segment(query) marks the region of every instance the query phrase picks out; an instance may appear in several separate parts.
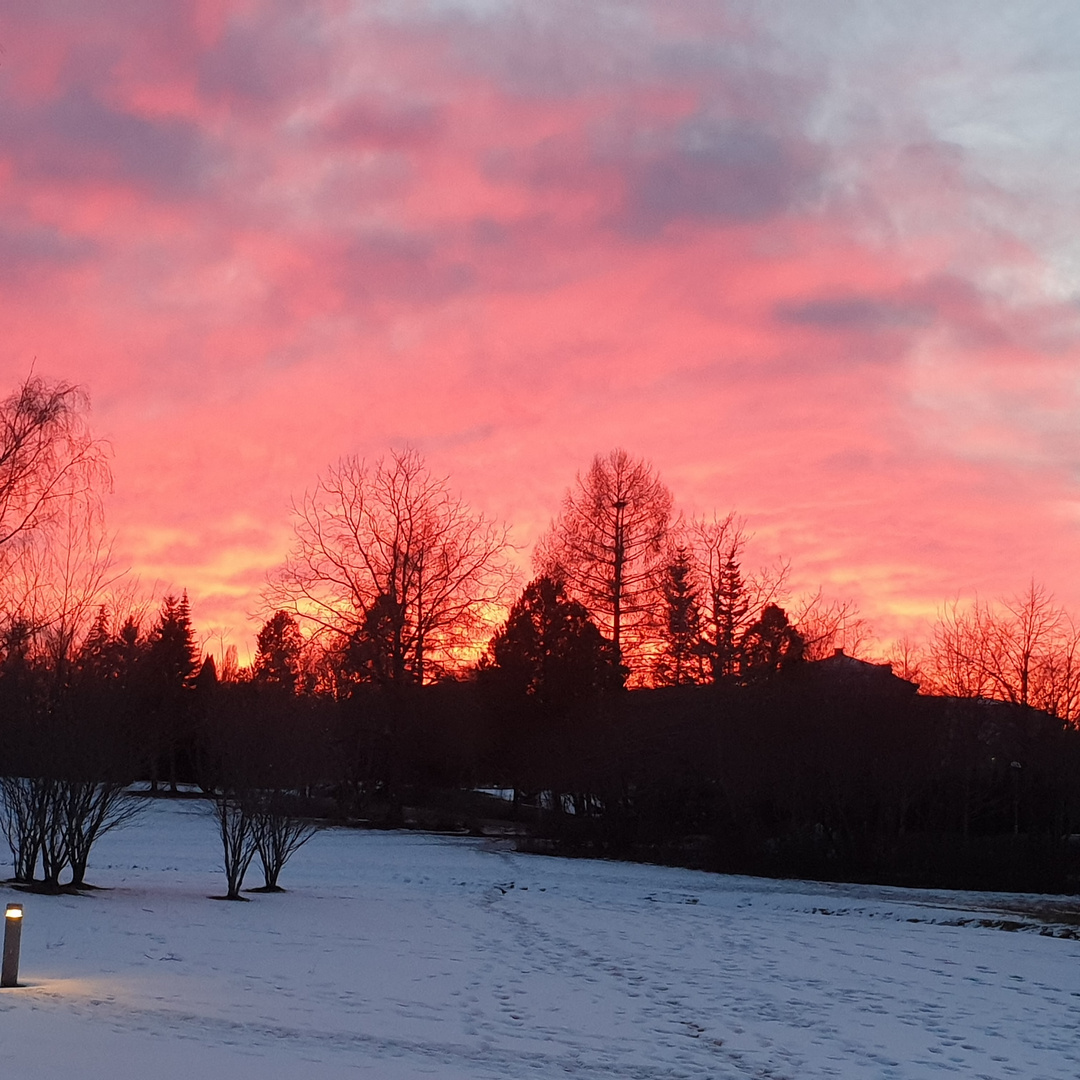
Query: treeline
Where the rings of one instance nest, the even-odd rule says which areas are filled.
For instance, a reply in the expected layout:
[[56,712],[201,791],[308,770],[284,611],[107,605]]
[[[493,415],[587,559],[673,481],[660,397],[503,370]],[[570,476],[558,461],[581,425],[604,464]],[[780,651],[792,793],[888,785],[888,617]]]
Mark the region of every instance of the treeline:
[[[288,855],[310,835],[311,820],[503,831],[536,850],[642,859],[730,871],[931,885],[1058,891],[1075,889],[1078,852],[1070,845],[1080,814],[1080,732],[1042,709],[988,699],[927,696],[888,668],[840,654],[812,663],[781,648],[731,682],[627,691],[611,643],[557,582],[541,577],[527,589],[481,663],[465,678],[412,686],[353,681],[337,696],[304,684],[304,642],[290,615],[277,615],[265,626],[253,672],[220,679],[210,658],[198,663],[182,600],[166,600],[150,630],[122,651],[123,631],[104,646],[97,635],[77,654],[62,689],[47,666],[10,662],[0,672],[4,821],[18,879],[32,881],[37,858],[46,885],[84,881],[90,845],[146,801],[130,788],[201,791],[216,811],[231,895],[238,895],[248,863],[261,855],[266,887],[273,887]],[[505,799],[475,794],[494,787]]]
[[[1075,888],[1080,640],[1068,615],[1036,584],[1016,600],[945,609],[925,647],[902,643],[888,667],[855,659],[868,631],[851,604],[789,595],[787,563],[749,570],[743,565],[748,536],[735,514],[686,521],[652,467],[620,450],[599,457],[575,480],[534,556],[535,578],[522,589],[516,580],[505,527],[472,510],[410,450],[372,464],[344,458],[296,505],[294,548],[269,578],[253,664],[241,670],[232,649],[213,659],[198,647],[185,594],[140,605],[112,571],[99,498],[108,485],[107,454],[86,429],[86,401],[76,388],[32,378],[0,406],[0,820],[20,882],[81,886],[95,839],[128,820],[152,793],[195,789],[209,799],[220,834],[230,897],[237,897],[250,862],[260,859],[267,889],[319,819],[485,828],[494,817],[541,849],[671,861],[716,869],[932,884],[1057,890]],[[483,788],[513,793],[506,801],[474,794]]]

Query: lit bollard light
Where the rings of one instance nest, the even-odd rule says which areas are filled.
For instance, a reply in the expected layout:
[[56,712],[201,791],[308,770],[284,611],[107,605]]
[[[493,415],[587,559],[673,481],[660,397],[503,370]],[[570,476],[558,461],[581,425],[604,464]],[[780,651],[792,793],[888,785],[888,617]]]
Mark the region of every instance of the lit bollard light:
[[2,969],[0,976],[0,987],[14,987],[18,985],[18,970],[19,966],[23,909],[22,905],[10,903],[6,906]]

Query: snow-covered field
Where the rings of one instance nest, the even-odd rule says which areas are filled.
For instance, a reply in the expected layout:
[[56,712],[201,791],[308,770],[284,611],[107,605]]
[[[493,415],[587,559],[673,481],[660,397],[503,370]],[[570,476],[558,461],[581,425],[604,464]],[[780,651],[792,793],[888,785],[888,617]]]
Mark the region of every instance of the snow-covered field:
[[89,877],[106,889],[83,896],[43,897],[0,888],[0,900],[22,899],[26,907],[20,988],[0,991],[0,1074],[25,1080],[45,1077],[266,1080],[305,1078],[640,1078],[916,1078],[945,1076],[1076,1080],[1080,1075],[1080,941],[978,926],[978,919],[1000,919],[1007,898],[731,878],[675,869],[518,855],[496,842],[415,834],[333,830],[321,834],[295,856],[281,878],[288,892],[237,905],[206,898],[223,890],[213,825],[197,803],[156,802],[136,825],[101,841]]

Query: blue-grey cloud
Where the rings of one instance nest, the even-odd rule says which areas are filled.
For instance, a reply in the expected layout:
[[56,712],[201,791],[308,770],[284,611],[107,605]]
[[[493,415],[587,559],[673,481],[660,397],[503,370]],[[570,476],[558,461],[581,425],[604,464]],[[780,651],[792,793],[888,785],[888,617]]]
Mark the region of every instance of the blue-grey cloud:
[[677,144],[645,162],[632,164],[628,171],[626,203],[623,212],[623,227],[648,234],[678,220],[725,223],[760,221],[787,210],[801,196],[811,192],[815,177],[814,170],[780,139],[767,132],[750,128],[723,130],[696,127],[682,134]]
[[254,18],[232,21],[219,40],[199,56],[197,77],[200,92],[210,100],[225,100],[234,108],[259,114],[316,91],[328,91],[327,81],[332,65],[332,40],[325,25],[320,25],[317,10],[272,2]]
[[97,244],[83,237],[68,236],[54,227],[38,225],[0,223],[0,281],[11,287],[41,272],[73,265],[92,258],[99,249]]
[[14,160],[20,178],[83,182],[103,180],[149,188],[160,194],[179,194],[197,189],[208,160],[209,142],[193,123],[172,118],[152,119],[112,108],[98,100],[88,89],[71,88],[61,97],[22,109],[10,107],[0,119],[0,136]]
[[935,313],[931,306],[916,302],[905,302],[886,298],[855,295],[846,295],[782,303],[776,306],[776,317],[780,322],[832,330],[874,331],[893,328],[910,329],[925,327],[933,321]]

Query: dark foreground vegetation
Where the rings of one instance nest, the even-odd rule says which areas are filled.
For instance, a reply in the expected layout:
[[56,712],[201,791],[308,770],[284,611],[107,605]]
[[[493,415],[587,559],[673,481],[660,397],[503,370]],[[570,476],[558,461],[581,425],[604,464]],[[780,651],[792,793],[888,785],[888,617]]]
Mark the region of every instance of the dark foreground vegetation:
[[9,669],[3,673],[3,821],[19,880],[55,887],[65,866],[74,885],[83,884],[89,849],[96,837],[131,816],[145,796],[129,794],[134,780],[163,794],[196,784],[213,804],[224,846],[230,896],[238,896],[246,866],[259,855],[271,889],[290,853],[310,835],[313,820],[391,827],[412,826],[512,836],[527,850],[663,862],[722,871],[933,886],[1049,892],[1077,891],[1080,855],[1074,839],[1080,817],[1080,733],[1033,708],[992,701],[922,696],[887,669],[839,654],[821,662],[803,662],[755,685],[612,690],[556,707],[531,695],[512,695],[493,671],[468,680],[405,688],[358,687],[342,700],[301,695],[256,682],[219,682],[208,664],[170,713],[150,706],[146,684],[66,692],[61,709],[32,697]]
[[238,899],[249,865],[261,863],[264,889],[275,890],[288,860],[322,821],[497,831],[534,850],[679,863],[713,870],[990,889],[1075,892],[1080,885],[1080,630],[1035,583],[1015,601],[945,609],[926,649],[905,645],[888,665],[847,656],[866,634],[851,605],[788,597],[786,562],[749,574],[741,566],[747,537],[734,515],[687,522],[674,513],[671,495],[649,465],[616,449],[578,477],[534,556],[538,577],[517,593],[504,528],[475,513],[410,450],[374,464],[343,458],[296,507],[294,548],[269,578],[254,662],[241,671],[233,648],[213,657],[197,647],[186,594],[140,604],[112,570],[99,497],[109,481],[105,450],[85,428],[85,401],[76,388],[32,378],[0,405],[0,828],[11,850],[16,881],[40,889],[84,888],[93,844],[137,813],[147,796],[195,789],[206,799],[221,839],[228,899]]

